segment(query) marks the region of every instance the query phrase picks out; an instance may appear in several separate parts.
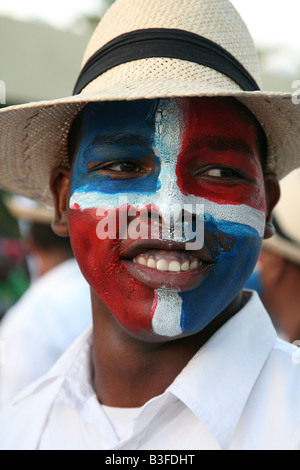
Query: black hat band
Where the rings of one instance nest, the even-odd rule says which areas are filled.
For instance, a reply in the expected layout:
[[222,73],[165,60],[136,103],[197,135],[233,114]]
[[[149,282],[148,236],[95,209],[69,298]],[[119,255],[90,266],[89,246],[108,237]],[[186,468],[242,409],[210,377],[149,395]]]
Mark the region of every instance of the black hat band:
[[178,59],[196,63],[200,65],[207,66],[227,76],[240,86],[245,91],[258,91],[259,87],[254,79],[241,63],[230,53],[219,45],[208,39],[193,33],[177,29],[158,29],[154,29],[138,30],[133,32],[127,33],[117,37],[105,45],[100,49],[90,58],[81,71],[74,90],[74,95],[78,94],[91,82],[109,70],[115,67],[132,61],[156,57]]

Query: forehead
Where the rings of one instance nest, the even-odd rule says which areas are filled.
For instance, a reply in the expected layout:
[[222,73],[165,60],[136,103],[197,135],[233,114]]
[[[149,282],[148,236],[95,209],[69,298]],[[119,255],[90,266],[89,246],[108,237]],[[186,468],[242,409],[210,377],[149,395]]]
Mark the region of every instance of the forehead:
[[232,140],[241,139],[250,145],[257,143],[260,126],[250,111],[243,105],[233,98],[226,97],[216,98],[185,98],[150,100],[141,100],[130,102],[123,101],[119,102],[91,103],[83,109],[80,119],[80,135],[84,140],[93,139],[97,137],[110,144],[114,142],[119,146],[137,142],[151,144],[165,133],[176,133],[177,138],[189,138],[193,141],[209,137],[216,138],[222,136]]

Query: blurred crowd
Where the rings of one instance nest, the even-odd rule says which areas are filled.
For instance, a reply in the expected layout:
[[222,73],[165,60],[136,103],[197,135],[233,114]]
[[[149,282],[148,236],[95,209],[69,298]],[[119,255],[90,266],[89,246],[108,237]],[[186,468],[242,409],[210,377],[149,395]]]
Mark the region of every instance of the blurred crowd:
[[24,246],[18,239],[10,238],[2,238],[0,241],[0,320],[10,307],[22,296],[29,286],[29,277],[26,264]]
[[30,279],[26,261],[26,248],[19,232],[18,226],[15,219],[10,215],[3,201],[4,193],[0,191],[0,320],[11,306],[15,304],[18,299],[22,296],[29,286]]
[[264,242],[259,261],[257,267],[248,283],[249,288],[257,290],[281,338],[290,342],[299,342],[300,338],[300,218],[299,214],[300,206],[300,170],[296,170],[281,181],[281,198],[274,212],[274,221],[275,233],[272,238]]
[[[81,273],[73,255],[69,238],[61,238],[55,235],[51,228],[54,213],[52,209],[41,206],[30,200],[15,196],[2,195],[2,209],[5,214],[7,210],[17,224],[19,237],[13,238],[4,237],[0,241],[0,300],[2,319],[0,323],[0,340],[5,347],[5,363],[0,361],[0,407],[27,385],[47,372],[76,338],[90,325],[92,320],[89,288]],[[7,224],[4,231],[8,232],[10,228]]]

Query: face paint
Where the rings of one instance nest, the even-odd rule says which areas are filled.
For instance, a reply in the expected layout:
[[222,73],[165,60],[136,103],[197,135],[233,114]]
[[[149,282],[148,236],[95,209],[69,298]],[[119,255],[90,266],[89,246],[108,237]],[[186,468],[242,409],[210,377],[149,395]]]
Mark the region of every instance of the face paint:
[[262,299],[264,295],[263,281],[262,276],[262,274],[260,268],[256,268],[247,283],[245,287],[251,290],[255,290]]
[[[201,331],[233,301],[249,277],[256,263],[261,247],[265,216],[264,182],[257,149],[257,133],[253,119],[243,115],[243,107],[229,99],[207,99],[203,98],[97,104],[90,105],[85,109],[82,119],[82,134],[73,169],[69,218],[71,239],[75,255],[86,279],[121,324],[135,334],[175,338]],[[175,206],[183,211],[186,205],[205,204],[205,247],[198,252],[185,252],[180,239],[167,242],[160,240],[128,240],[113,239],[99,240],[97,229],[100,220],[99,209],[107,209],[113,219],[116,213],[128,212],[129,208],[139,209],[148,206],[160,208],[162,220],[167,219]],[[183,271],[170,273],[161,269],[170,268]],[[120,198],[127,195],[127,204],[120,204]],[[119,236],[119,217],[114,225]],[[156,265],[158,269],[147,267]]]

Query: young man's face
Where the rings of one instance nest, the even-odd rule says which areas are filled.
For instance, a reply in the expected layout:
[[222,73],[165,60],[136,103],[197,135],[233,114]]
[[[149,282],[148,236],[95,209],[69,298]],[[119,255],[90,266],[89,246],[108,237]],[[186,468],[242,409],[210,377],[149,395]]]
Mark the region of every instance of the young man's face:
[[[96,104],[87,105],[82,115],[81,129],[73,165],[69,217],[70,234],[74,252],[80,267],[89,284],[119,323],[133,334],[143,338],[177,338],[199,332],[217,317],[237,296],[252,273],[260,252],[264,230],[266,206],[264,180],[259,152],[257,123],[248,110],[235,100],[228,98],[188,98]],[[204,246],[188,243],[195,228],[203,227],[204,220]],[[180,223],[183,232],[174,231],[169,219],[181,221],[180,215],[190,213],[194,224]],[[142,222],[145,230],[138,235]]]

